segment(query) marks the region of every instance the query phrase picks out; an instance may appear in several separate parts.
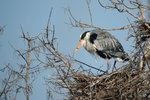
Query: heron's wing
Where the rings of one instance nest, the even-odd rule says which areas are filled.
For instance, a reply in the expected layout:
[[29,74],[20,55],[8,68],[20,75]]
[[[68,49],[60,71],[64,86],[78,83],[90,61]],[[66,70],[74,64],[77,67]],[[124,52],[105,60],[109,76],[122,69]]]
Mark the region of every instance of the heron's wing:
[[[92,38],[90,40],[92,44],[93,41],[93,46],[98,50],[103,52],[104,53],[112,55],[115,55],[116,53],[117,53],[120,52],[124,52],[124,50],[120,42],[112,35],[107,32],[104,31],[96,32],[93,31],[91,34],[90,38]],[[115,54],[114,54],[113,54],[114,52]]]

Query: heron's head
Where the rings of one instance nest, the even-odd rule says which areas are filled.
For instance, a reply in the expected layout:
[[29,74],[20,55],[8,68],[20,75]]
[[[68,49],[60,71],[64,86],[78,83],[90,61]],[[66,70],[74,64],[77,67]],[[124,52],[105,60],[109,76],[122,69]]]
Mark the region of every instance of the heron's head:
[[74,52],[74,53],[77,52],[78,49],[83,45],[84,45],[84,44],[88,39],[89,41],[90,35],[90,31],[88,31],[84,32],[84,33],[80,35],[80,42],[75,51]]

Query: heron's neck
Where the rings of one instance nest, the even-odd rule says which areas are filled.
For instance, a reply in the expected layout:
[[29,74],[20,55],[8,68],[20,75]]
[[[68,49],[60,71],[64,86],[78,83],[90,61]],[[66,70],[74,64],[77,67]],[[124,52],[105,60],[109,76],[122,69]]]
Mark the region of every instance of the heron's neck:
[[88,40],[86,41],[85,41],[83,45],[86,50],[90,53],[94,54],[96,51],[92,43],[91,44]]

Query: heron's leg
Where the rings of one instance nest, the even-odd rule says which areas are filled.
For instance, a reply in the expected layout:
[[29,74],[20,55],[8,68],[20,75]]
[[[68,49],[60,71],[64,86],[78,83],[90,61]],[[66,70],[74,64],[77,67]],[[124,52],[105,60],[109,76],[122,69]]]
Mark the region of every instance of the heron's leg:
[[109,60],[107,56],[106,55],[107,63],[107,74],[109,70]]
[[114,63],[112,71],[113,73],[114,69],[114,67],[116,71],[116,65],[115,67],[116,62],[115,60]]

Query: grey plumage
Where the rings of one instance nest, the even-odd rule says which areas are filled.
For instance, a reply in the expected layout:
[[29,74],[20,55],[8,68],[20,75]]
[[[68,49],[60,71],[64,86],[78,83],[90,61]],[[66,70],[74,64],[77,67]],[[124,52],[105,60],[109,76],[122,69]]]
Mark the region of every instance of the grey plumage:
[[125,53],[123,48],[121,44],[114,36],[107,32],[100,30],[91,30],[93,31],[88,31],[83,33],[81,36],[80,40],[84,40],[84,44],[83,45],[86,50],[91,53],[97,55],[101,56],[103,58],[109,58],[107,59],[114,58],[115,60],[116,61],[123,61],[128,60],[128,55]]

